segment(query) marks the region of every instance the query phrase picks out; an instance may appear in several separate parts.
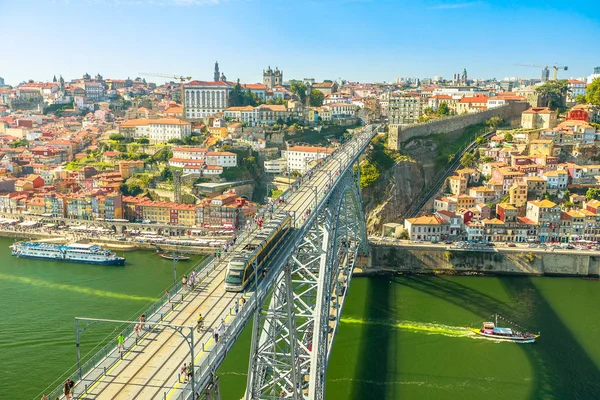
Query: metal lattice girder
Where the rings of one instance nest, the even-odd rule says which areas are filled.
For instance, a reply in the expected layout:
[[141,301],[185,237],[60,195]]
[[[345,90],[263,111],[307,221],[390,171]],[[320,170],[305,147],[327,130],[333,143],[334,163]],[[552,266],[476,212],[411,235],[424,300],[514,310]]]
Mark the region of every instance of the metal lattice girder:
[[366,242],[366,232],[356,177],[349,171],[335,188],[321,208],[307,222],[302,236],[284,268],[277,278],[268,308],[255,314],[246,399],[271,399],[276,398],[311,399],[323,399],[325,391],[325,378],[332,342],[334,337],[359,247]]

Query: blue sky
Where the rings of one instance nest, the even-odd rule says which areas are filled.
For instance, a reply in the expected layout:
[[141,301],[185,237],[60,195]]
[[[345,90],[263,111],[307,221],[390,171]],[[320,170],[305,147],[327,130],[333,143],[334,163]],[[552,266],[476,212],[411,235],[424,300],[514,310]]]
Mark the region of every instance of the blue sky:
[[501,79],[506,76],[539,77],[541,70],[514,66],[513,63],[569,65],[569,71],[559,76],[566,77],[588,76],[594,66],[600,66],[600,19],[596,1],[569,2],[562,0],[411,0],[54,0],[0,0],[0,76],[12,85],[26,79],[49,80],[55,73],[70,79],[87,72],[115,78],[134,77],[141,71],[191,75],[194,79],[210,80],[216,59],[229,80],[240,79],[245,82],[261,82],[263,68],[277,66],[284,71],[284,78],[346,79],[356,81],[390,81],[399,76],[427,77],[437,75],[447,78],[466,67],[471,78],[495,77]]

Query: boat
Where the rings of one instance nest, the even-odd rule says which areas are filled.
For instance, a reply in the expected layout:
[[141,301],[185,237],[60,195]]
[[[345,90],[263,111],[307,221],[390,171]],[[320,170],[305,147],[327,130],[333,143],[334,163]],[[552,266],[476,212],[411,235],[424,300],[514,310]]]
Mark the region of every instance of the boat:
[[498,326],[498,316],[496,313],[495,318],[495,322],[483,322],[482,326],[481,328],[467,327],[468,329],[476,334],[490,339],[514,342],[519,343],[534,343],[536,339],[540,337],[540,333],[535,334],[531,333],[514,331],[510,328]]
[[31,258],[44,259],[60,261],[85,263],[107,265],[124,265],[125,257],[119,257],[114,253],[95,245],[83,244],[77,244],[63,245],[39,242],[17,242],[10,246],[12,250],[11,255],[20,258]]
[[190,257],[181,255],[173,255],[162,253],[158,253],[158,256],[165,259],[171,260],[182,261],[186,261],[190,259]]

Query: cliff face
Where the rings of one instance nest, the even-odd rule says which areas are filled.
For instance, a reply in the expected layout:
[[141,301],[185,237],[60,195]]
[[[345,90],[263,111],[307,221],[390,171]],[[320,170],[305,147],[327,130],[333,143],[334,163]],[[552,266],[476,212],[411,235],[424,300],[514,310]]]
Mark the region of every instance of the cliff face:
[[385,170],[377,181],[371,186],[362,190],[363,205],[367,222],[367,229],[369,233],[380,234],[383,224],[391,222],[402,223],[405,215],[422,194],[433,182],[437,171],[434,164],[434,159],[437,152],[437,147],[432,141],[425,139],[419,139],[411,142],[404,148],[402,153],[410,156],[411,160],[397,162],[389,169]]
[[[372,234],[381,234],[383,223],[403,223],[407,213],[411,210],[443,174],[448,167],[448,157],[458,152],[461,146],[472,141],[477,133],[482,133],[486,129],[484,125],[473,125],[467,128],[448,133],[432,135],[420,138],[415,138],[403,143],[401,147],[399,161],[383,171],[380,176],[371,186],[362,189],[363,204],[366,218],[368,232]],[[408,157],[409,161],[405,161]]]

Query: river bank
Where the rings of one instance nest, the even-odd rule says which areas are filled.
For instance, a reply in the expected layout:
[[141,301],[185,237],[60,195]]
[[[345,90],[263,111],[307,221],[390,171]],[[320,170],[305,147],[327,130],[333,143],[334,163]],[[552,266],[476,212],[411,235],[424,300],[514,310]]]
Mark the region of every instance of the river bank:
[[467,275],[477,274],[488,275],[566,276],[583,277],[600,277],[600,252],[594,251],[579,252],[563,251],[545,251],[538,249],[490,249],[490,251],[470,251],[447,249],[441,246],[428,248],[417,246],[380,245],[372,244],[368,267],[356,272],[360,275],[380,275],[404,273],[426,274]]

